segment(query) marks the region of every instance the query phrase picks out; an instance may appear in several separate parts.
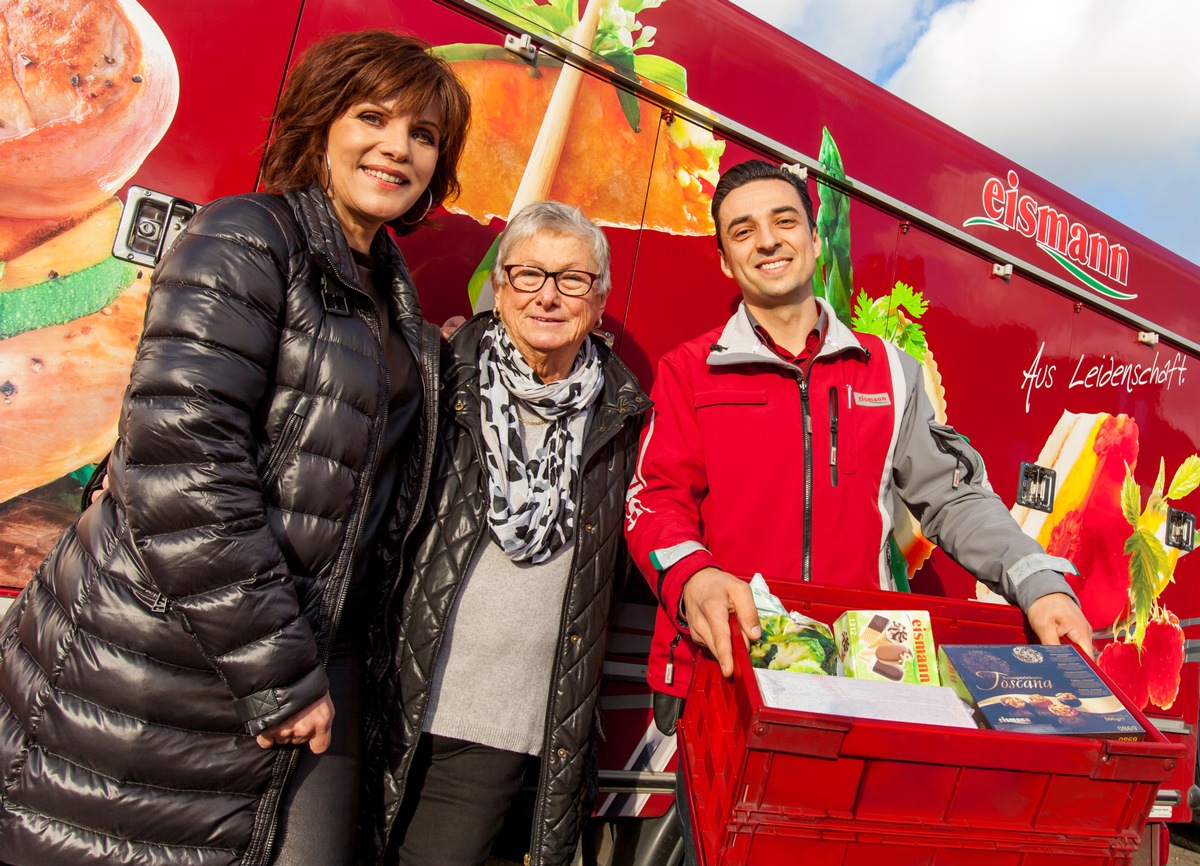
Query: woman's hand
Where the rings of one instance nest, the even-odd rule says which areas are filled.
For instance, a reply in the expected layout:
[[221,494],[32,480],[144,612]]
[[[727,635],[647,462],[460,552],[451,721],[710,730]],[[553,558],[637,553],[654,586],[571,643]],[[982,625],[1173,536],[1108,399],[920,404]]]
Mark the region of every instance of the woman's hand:
[[440,328],[441,336],[446,339],[450,337],[466,322],[466,318],[460,315],[456,315],[449,318]]
[[323,697],[300,712],[258,735],[257,742],[264,749],[280,744],[300,745],[307,742],[313,754],[321,754],[330,746],[332,722],[335,714],[334,706],[327,692]]
[[92,494],[90,504],[94,503],[106,490],[107,492],[109,486],[107,472],[102,478],[99,486]]

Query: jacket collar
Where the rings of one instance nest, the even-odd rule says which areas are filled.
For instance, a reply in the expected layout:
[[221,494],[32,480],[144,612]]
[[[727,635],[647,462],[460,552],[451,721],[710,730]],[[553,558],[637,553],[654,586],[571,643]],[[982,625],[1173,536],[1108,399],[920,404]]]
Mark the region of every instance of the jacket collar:
[[[304,235],[310,255],[328,275],[337,279],[343,285],[362,292],[357,268],[351,249],[328,197],[318,185],[314,184],[305,189],[286,192],[284,196],[291,206]],[[381,228],[372,240],[371,253],[377,260],[385,261],[393,272],[398,274],[403,285],[393,287],[401,313],[420,316],[420,307],[406,263],[399,249],[385,228]]]
[[[743,301],[725,326],[718,341],[710,347],[707,363],[711,366],[726,366],[751,363],[760,364],[772,364],[794,370],[794,365],[775,354],[756,334],[748,312]],[[816,301],[827,322],[825,337],[816,358],[821,359],[845,352],[857,352],[866,357],[868,353],[854,333],[838,319],[833,309],[825,299],[817,297]]]
[[305,189],[286,192],[284,196],[292,207],[306,240],[309,252],[313,258],[325,270],[345,285],[355,288],[360,288],[357,272],[349,244],[328,198],[318,185],[314,184]]

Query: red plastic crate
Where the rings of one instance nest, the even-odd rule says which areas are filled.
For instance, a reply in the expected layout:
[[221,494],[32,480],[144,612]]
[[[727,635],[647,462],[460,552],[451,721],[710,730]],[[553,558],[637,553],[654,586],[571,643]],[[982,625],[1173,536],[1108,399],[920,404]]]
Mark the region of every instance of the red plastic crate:
[[[1138,711],[1130,709],[1148,733],[1142,742],[1009,733],[857,719],[764,707],[747,653],[737,652],[733,680],[726,680],[707,654],[696,668],[678,735],[700,861],[707,866],[756,866],[802,855],[804,866],[965,866],[1115,866],[1130,863],[1159,785],[1170,776],[1187,749],[1167,741]],[[928,609],[937,643],[1027,643],[1022,614],[1013,608],[925,596],[777,584],[770,588],[790,608],[829,624],[846,609]]]

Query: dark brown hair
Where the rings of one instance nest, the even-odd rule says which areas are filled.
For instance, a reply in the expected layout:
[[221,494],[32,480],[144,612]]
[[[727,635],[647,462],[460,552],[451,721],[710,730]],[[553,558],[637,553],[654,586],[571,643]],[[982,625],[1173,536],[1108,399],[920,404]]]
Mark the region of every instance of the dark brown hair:
[[743,185],[758,180],[782,180],[795,188],[801,200],[810,231],[815,227],[812,201],[805,179],[792,172],[762,160],[755,159],[738,164],[726,170],[721,176],[712,196],[711,211],[719,250],[723,250],[719,214],[722,204],[729,193]]
[[438,162],[428,188],[433,200],[423,194],[410,211],[388,225],[399,234],[409,233],[425,222],[425,214],[459,194],[457,168],[465,143],[470,116],[470,96],[446,62],[429,54],[429,44],[413,37],[377,29],[329,36],[311,45],[292,69],[273,119],[273,131],[264,156],[262,182],[268,188],[279,192],[304,188],[327,179],[324,159],[330,126],[356,103],[397,98],[397,111],[414,114],[432,105],[440,112]]

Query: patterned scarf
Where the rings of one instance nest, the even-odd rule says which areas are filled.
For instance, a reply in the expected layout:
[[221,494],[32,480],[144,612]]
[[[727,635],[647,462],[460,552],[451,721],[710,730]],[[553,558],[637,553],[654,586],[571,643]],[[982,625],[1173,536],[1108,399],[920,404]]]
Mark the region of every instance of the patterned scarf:
[[[481,339],[479,361],[482,430],[490,501],[488,519],[497,542],[513,561],[544,562],[565,544],[578,507],[572,498],[578,482],[585,429],[590,409],[603,386],[603,368],[591,339],[585,339],[568,377],[544,385],[516,349],[499,318],[491,320]],[[544,443],[531,455],[526,455],[518,412],[518,400],[527,416],[532,412],[548,423]]]

